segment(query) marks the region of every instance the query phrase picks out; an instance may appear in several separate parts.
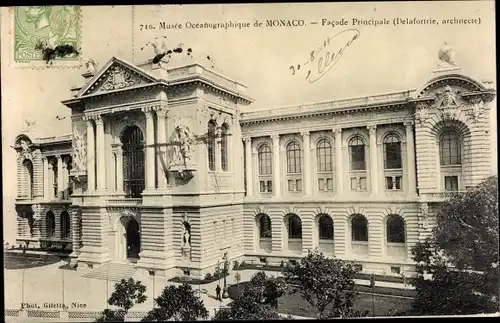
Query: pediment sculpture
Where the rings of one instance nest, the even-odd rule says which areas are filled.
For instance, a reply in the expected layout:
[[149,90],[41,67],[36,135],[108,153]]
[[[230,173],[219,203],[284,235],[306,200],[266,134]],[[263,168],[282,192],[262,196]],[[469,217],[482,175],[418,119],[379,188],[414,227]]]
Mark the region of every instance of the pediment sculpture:
[[145,83],[145,81],[138,76],[122,67],[116,65],[111,67],[108,75],[101,84],[97,91],[99,92],[108,91],[126,88],[131,86]]

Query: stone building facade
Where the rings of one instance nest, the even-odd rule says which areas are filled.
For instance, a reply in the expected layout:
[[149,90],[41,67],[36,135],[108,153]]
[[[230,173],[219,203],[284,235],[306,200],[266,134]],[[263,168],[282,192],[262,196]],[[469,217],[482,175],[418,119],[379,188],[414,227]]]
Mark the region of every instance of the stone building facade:
[[19,134],[14,146],[18,153],[18,242],[31,248],[68,249],[81,271],[112,262],[132,262],[139,271],[171,277],[186,274],[201,278],[224,259],[263,263],[278,263],[303,256],[309,250],[317,248],[326,254],[355,262],[366,271],[389,275],[412,272],[411,247],[430,233],[440,203],[453,194],[478,184],[491,174],[490,111],[495,92],[490,82],[480,82],[463,74],[453,62],[436,70],[428,82],[418,89],[357,98],[254,111],[244,85],[209,68],[211,62],[199,62],[185,54],[174,55],[155,65],[150,61],[135,65],[114,57],[98,71],[90,70],[84,73],[84,85],[71,89],[73,97],[62,102],[71,110],[72,134],[58,138],[44,138],[28,133]]

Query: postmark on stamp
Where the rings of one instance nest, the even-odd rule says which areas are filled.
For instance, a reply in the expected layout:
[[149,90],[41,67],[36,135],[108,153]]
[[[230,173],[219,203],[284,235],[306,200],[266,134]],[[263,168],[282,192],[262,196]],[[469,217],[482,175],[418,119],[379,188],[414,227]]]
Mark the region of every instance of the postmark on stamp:
[[12,8],[12,27],[11,31],[13,50],[12,55],[13,61],[16,66],[42,67],[48,64],[43,54],[42,47],[46,47],[55,48],[59,46],[74,48],[78,53],[70,53],[56,57],[50,62],[54,65],[65,66],[75,66],[80,63],[81,41],[81,6],[20,6]]

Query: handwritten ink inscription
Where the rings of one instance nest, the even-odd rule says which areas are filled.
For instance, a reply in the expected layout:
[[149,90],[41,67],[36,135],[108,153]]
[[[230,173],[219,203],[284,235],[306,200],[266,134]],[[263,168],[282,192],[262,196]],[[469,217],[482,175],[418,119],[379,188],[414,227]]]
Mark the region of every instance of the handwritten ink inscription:
[[[310,83],[314,83],[323,77],[339,60],[344,54],[347,48],[351,46],[353,42],[359,38],[361,32],[357,29],[347,29],[327,38],[316,50],[311,51],[308,59],[302,66],[308,66],[305,78]],[[293,76],[301,69],[301,64],[290,66],[290,70]]]

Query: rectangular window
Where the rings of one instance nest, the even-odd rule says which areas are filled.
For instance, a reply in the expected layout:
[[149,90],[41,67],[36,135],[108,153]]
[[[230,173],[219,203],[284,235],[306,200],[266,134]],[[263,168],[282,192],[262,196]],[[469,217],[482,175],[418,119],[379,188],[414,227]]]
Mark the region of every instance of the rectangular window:
[[458,176],[445,176],[445,190],[454,192],[458,191]]
[[365,146],[363,145],[360,145],[356,146],[352,146],[350,147],[351,151],[351,170],[364,170],[366,169],[365,158]]
[[327,189],[329,190],[333,190],[333,178],[328,178],[327,181]]
[[261,194],[262,192],[266,192],[266,188],[265,181],[260,181],[260,190]]
[[360,188],[360,190],[365,191],[367,190],[367,181],[366,177],[361,177],[359,182]]
[[402,177],[400,176],[396,176],[395,179],[395,186],[397,190],[398,190],[402,189]]
[[272,192],[273,191],[272,186],[272,181],[267,181],[267,190],[268,192]]
[[295,181],[293,180],[288,180],[288,191],[295,191]]
[[272,181],[268,181],[262,180],[259,182],[260,186],[260,191],[261,193],[272,192]]
[[351,178],[351,190],[357,190],[357,178],[353,177],[355,178]]
[[395,267],[391,266],[391,273],[396,274],[400,274],[401,272],[401,268],[399,267]]
[[320,191],[324,191],[325,186],[324,184],[324,180],[325,179],[321,178],[319,179],[318,180],[318,190]]
[[386,189],[391,190],[393,189],[393,181],[391,176],[387,176],[389,177],[386,177]]
[[296,191],[300,192],[301,190],[302,192],[302,185],[301,187],[302,181],[303,180],[298,179],[300,180],[296,180]]

